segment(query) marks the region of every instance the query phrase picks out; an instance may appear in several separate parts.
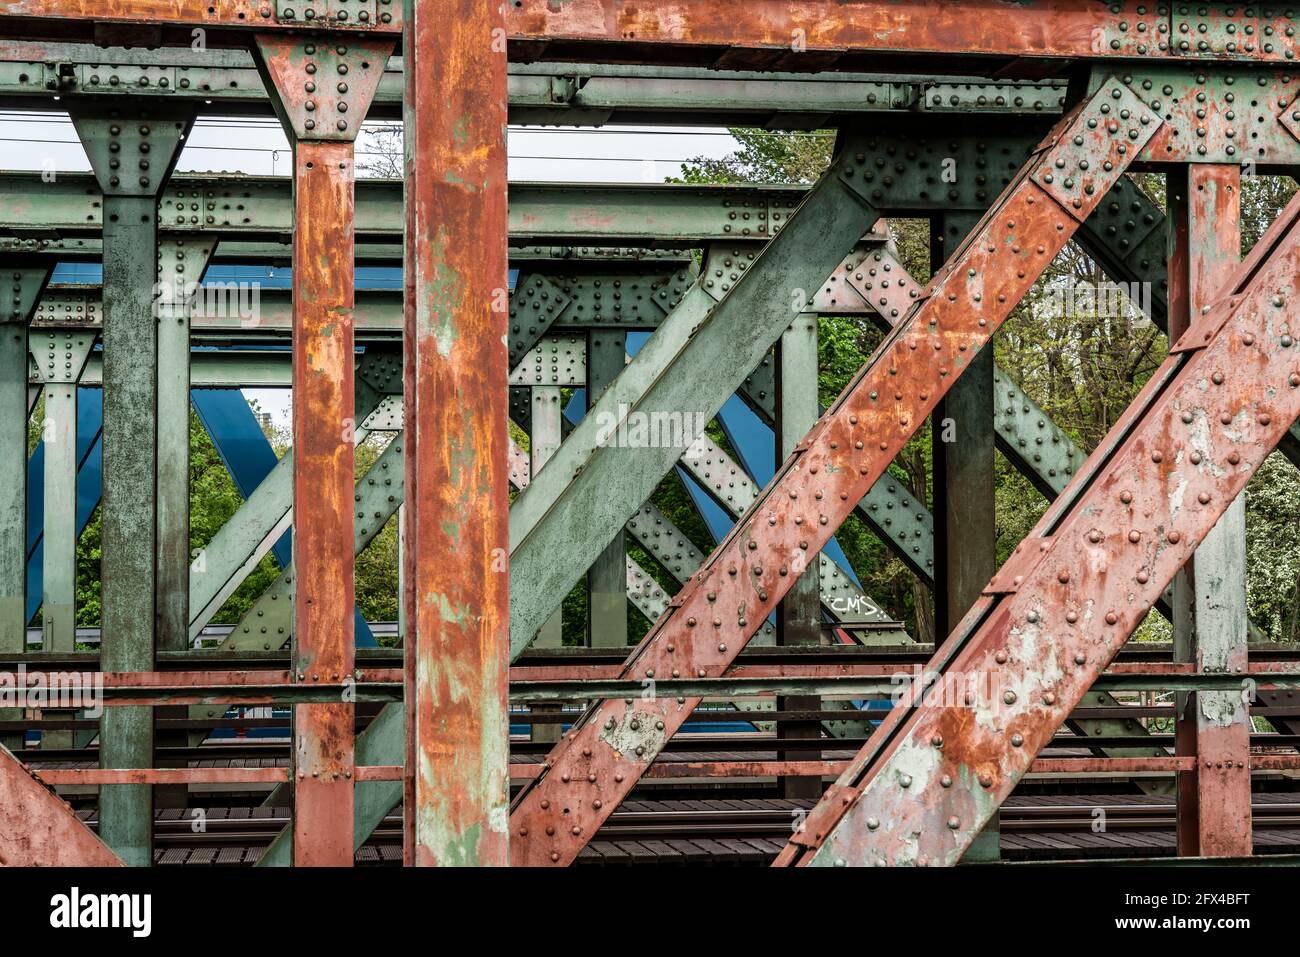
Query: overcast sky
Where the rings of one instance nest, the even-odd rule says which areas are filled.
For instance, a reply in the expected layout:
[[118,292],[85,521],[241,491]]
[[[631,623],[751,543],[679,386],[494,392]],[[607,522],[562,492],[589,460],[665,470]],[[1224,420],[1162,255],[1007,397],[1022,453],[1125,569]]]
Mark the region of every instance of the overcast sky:
[[[726,130],[656,127],[554,128],[511,127],[509,138],[509,176],[512,181],[655,183],[679,174],[682,160],[702,155],[720,157],[734,150],[736,143]],[[218,118],[199,119],[176,166],[179,172],[235,172],[266,175],[287,175],[291,167],[287,140],[277,121],[270,118]],[[87,171],[90,165],[65,114],[0,112],[0,169],[17,170]],[[262,409],[271,412],[278,425],[287,426],[289,409],[287,390],[244,390],[247,397],[257,399]],[[373,158],[374,142],[365,130],[392,124],[367,124],[358,142],[358,164]]]

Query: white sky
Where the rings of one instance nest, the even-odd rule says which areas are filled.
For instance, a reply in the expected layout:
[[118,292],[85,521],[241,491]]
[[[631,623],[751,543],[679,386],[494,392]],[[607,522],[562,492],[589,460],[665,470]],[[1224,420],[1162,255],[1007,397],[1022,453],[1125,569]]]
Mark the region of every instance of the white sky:
[[[722,157],[733,151],[737,144],[725,129],[613,126],[600,128],[511,127],[509,138],[509,176],[512,181],[631,183],[658,182],[680,173],[681,161],[698,156]],[[177,172],[236,172],[265,175],[288,175],[290,168],[289,144],[277,121],[270,118],[215,117],[198,120],[177,164]],[[0,170],[89,171],[89,163],[66,114],[0,111]],[[288,426],[290,404],[287,390],[248,390],[243,392],[272,415],[277,425]],[[358,143],[358,162],[365,162],[370,144],[364,132]],[[393,126],[389,123],[375,123],[365,128]]]

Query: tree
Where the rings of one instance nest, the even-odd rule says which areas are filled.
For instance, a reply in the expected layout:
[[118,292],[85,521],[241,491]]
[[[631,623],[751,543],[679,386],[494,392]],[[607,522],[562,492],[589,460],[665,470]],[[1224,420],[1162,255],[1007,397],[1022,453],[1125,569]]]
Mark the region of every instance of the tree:
[[364,149],[357,151],[360,161],[356,164],[359,171],[370,177],[401,180],[405,178],[403,132],[401,126],[362,129]]
[[809,184],[815,181],[829,164],[836,135],[830,131],[807,133],[775,133],[764,130],[737,128],[729,131],[741,148],[721,159],[701,156],[685,161],[681,178],[670,178],[669,182],[704,184],[749,183],[772,184]]

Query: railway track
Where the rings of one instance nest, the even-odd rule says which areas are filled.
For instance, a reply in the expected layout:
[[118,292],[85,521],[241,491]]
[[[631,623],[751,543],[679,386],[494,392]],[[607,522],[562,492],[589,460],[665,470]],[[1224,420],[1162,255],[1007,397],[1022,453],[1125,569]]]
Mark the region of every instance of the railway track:
[[[783,799],[676,800],[628,801],[614,813],[577,862],[581,864],[633,864],[754,865],[771,862],[813,802]],[[1018,795],[1001,811],[1000,824],[1003,858],[1010,861],[1165,856],[1174,853],[1175,808],[1169,799],[1138,794]],[[156,817],[156,862],[164,866],[239,866],[252,864],[289,821],[287,808],[213,807],[196,814],[194,809],[161,810]],[[1257,854],[1300,852],[1300,796],[1290,793],[1257,793],[1252,807]],[[358,865],[397,865],[401,858],[401,814],[390,813],[358,854]],[[82,811],[81,816],[94,828],[94,814]]]

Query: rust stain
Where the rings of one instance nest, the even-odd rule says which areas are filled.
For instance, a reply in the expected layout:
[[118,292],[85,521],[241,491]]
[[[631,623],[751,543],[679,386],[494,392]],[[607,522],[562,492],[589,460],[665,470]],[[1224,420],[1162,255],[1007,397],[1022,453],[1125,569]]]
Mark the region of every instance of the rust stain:
[[506,247],[505,52],[484,59],[480,51],[493,49],[493,30],[502,28],[501,9],[469,0],[417,0],[405,36],[408,149],[417,161],[407,184],[406,337],[405,391],[408,427],[405,596],[410,632],[407,657],[408,777],[404,794],[406,862],[421,865],[499,865],[506,864],[508,611],[507,534],[508,471],[506,313],[492,311],[507,283]]

